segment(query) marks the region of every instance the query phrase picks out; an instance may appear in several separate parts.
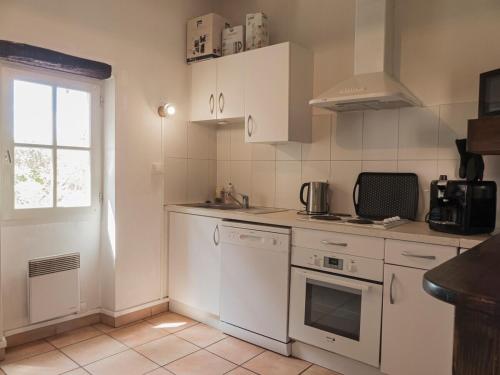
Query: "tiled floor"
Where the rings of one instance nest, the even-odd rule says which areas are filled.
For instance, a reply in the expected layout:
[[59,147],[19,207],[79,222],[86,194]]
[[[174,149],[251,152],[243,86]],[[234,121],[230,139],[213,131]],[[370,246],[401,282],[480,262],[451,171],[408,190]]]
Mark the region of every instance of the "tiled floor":
[[323,368],[298,359],[285,357],[229,336],[213,328],[173,313],[163,313],[152,318],[116,329],[102,324],[82,328],[43,340],[8,349],[5,361],[0,363],[1,371],[8,375],[51,375],[55,374],[78,375],[92,374],[99,375],[137,375],[141,374],[158,375],[217,375],[221,374],[240,375],[292,375],[296,374],[313,375],[340,375]]

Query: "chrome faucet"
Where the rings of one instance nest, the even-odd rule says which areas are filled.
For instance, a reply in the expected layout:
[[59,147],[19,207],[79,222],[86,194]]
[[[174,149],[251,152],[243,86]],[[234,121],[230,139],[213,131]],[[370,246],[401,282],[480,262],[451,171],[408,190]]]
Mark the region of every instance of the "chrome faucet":
[[249,207],[249,196],[244,194],[238,193],[234,193],[241,196],[242,198],[242,200],[241,201],[236,198],[231,192],[228,192],[227,195],[232,200],[241,207],[245,209],[248,209]]

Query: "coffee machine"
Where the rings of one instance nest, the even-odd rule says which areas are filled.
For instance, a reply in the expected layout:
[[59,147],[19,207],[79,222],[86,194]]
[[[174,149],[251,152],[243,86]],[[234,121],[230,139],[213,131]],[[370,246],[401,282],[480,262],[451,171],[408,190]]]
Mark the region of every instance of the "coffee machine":
[[495,181],[483,181],[484,163],[481,156],[465,152],[465,140],[456,140],[461,158],[459,176],[465,180],[448,180],[444,174],[437,180],[431,182],[430,190],[430,209],[427,220],[431,229],[442,232],[467,235],[471,234],[490,233],[495,229],[496,221],[496,197],[497,187]]

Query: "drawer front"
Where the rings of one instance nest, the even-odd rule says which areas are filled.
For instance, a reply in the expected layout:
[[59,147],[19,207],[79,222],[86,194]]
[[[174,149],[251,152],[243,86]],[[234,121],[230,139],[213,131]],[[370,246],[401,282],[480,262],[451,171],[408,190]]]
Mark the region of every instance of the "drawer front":
[[293,246],[337,252],[338,253],[348,254],[376,259],[384,259],[384,239],[380,238],[348,234],[333,232],[294,228],[292,232],[292,244]]
[[390,264],[399,265],[423,269],[431,269],[448,260],[458,255],[457,247],[436,245],[415,242],[395,240],[386,240],[385,247],[385,262]]

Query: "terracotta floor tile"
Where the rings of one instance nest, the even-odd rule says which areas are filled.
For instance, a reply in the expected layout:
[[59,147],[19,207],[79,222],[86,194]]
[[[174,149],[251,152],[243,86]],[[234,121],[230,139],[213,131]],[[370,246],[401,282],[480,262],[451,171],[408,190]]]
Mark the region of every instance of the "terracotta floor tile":
[[219,341],[223,339],[227,336],[220,331],[214,328],[208,326],[204,324],[198,324],[194,326],[178,332],[177,331],[176,335],[201,347],[205,347]]
[[191,319],[175,313],[168,312],[160,314],[145,321],[153,325],[157,328],[161,328],[166,330],[171,333],[177,332],[199,323]]
[[264,349],[233,337],[228,337],[208,347],[205,349],[221,357],[239,365],[240,365],[261,353],[265,351]]
[[16,362],[1,366],[3,371],[8,375],[55,375],[63,373],[79,367],[78,365],[60,352],[55,350],[50,352],[49,352],[32,357]]
[[87,371],[94,375],[109,375],[113,374],[126,375],[141,375],[158,368],[158,365],[132,350],[128,350],[93,363],[85,367]]
[[315,365],[313,365],[304,372],[301,374],[310,375],[343,375],[341,374],[322,367]]
[[237,368],[233,370],[226,374],[229,375],[254,375],[256,374],[244,368],[240,367]]
[[140,323],[124,328],[117,329],[109,333],[109,335],[130,347],[134,347],[154,340],[170,334],[168,332],[162,329],[156,328],[152,325],[146,322],[140,322]]
[[76,362],[83,366],[93,362],[118,353],[127,349],[129,349],[126,346],[106,335],[103,335],[75,344],[61,348],[64,353]]
[[98,323],[91,326],[103,332],[104,333],[108,333],[112,331],[118,329],[116,328],[103,323]]
[[291,357],[287,357],[268,351],[263,353],[244,364],[243,367],[262,375],[292,375],[300,373],[310,366],[310,363]]
[[161,367],[157,369],[152,371],[153,372],[149,372],[146,374],[144,375],[171,375],[173,374],[162,367]]
[[184,340],[173,335],[164,337],[139,346],[134,349],[156,363],[162,366],[194,352],[200,349],[198,347]]
[[0,363],[3,365],[17,361],[54,350],[56,348],[44,340],[39,340],[33,342],[21,345],[6,349],[5,359]]
[[82,368],[80,368],[67,372],[66,372],[62,375],[89,375],[89,372]]
[[236,367],[234,364],[204,350],[201,350],[176,361],[166,366],[167,369],[177,375],[219,375],[224,374]]
[[51,344],[58,348],[60,348],[86,340],[103,334],[102,332],[95,328],[91,326],[87,326],[60,334],[47,339]]

